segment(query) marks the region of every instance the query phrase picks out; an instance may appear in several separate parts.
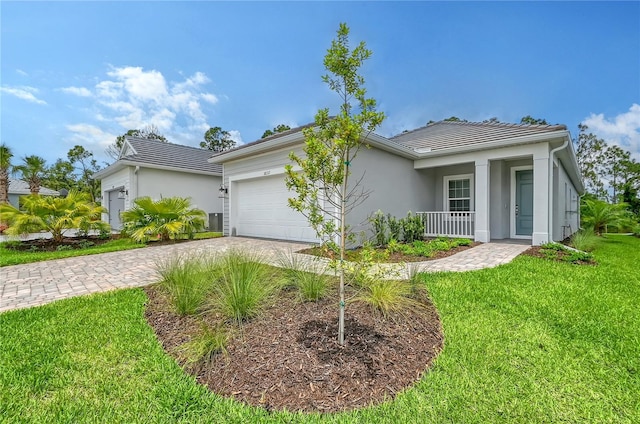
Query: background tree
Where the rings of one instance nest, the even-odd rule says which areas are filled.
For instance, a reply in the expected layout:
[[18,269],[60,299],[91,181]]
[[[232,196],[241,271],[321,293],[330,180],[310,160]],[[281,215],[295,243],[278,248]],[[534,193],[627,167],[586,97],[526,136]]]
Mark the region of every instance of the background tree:
[[67,154],[67,158],[72,165],[75,165],[80,173],[78,180],[78,187],[81,191],[86,192],[90,195],[91,201],[94,201],[99,195],[100,188],[97,182],[93,179],[93,175],[100,170],[100,166],[98,164],[91,151],[86,150],[83,146],[75,145]]
[[521,119],[520,124],[537,125],[549,125],[545,119],[536,119],[529,115],[527,115]]
[[211,128],[205,132],[204,137],[204,141],[200,142],[200,146],[201,148],[210,150],[215,152],[219,152],[231,149],[237,144],[230,137],[230,133],[224,130],[220,127],[216,126]]
[[65,189],[69,191],[79,188],[74,166],[68,160],[60,159],[59,157],[53,165],[49,166],[42,180],[43,185],[54,190],[58,190]]
[[279,124],[271,130],[272,129],[268,129],[262,134],[261,138],[265,138],[269,136],[274,135],[278,133],[286,131],[292,129],[287,125],[283,124]]
[[11,159],[13,156],[11,149],[6,144],[2,143],[0,146],[0,204],[8,203],[9,174],[11,170]]
[[[305,138],[304,158],[291,153],[289,158],[301,168],[302,172],[296,172],[291,164],[286,166],[286,185],[291,190],[295,190],[297,196],[289,199],[289,206],[305,215],[319,237],[336,249],[340,259],[338,269],[340,276],[339,297],[340,295],[338,342],[344,344],[345,277],[344,260],[347,239],[353,239],[346,222],[347,214],[366,199],[366,192],[358,190],[359,180],[351,187],[349,179],[352,165],[368,134],[376,129],[384,119],[384,113],[376,111],[376,100],[366,97],[363,78],[358,72],[364,61],[372,55],[363,41],[352,51],[349,47],[349,28],[342,22],[324,60],[324,66],[329,73],[321,78],[341,98],[340,112],[332,119],[327,108],[319,110],[315,117],[315,126],[302,130]],[[355,99],[356,105],[351,104]]]
[[129,130],[124,134],[116,137],[115,141],[105,149],[105,153],[114,160],[118,160],[126,136],[142,138],[152,140],[156,140],[164,142],[168,142],[167,138],[161,134],[159,130],[156,126],[151,124],[141,129],[133,129]]
[[14,173],[19,174],[21,178],[28,183],[31,194],[36,195],[39,193],[42,181],[42,180],[46,174],[47,169],[46,164],[46,160],[39,156],[35,155],[27,156],[22,159],[23,163],[13,167]]

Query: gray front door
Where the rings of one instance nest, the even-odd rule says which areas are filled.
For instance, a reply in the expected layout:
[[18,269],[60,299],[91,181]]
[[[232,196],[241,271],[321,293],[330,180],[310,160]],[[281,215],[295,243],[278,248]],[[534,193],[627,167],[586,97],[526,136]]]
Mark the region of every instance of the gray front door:
[[525,236],[531,236],[533,231],[533,170],[522,170],[515,172],[516,182],[515,195],[516,199],[515,222],[515,230],[516,235]]
[[109,224],[112,229],[118,230],[122,228],[120,214],[124,209],[124,198],[119,198],[119,190],[114,190],[109,192],[108,199],[109,203],[108,207],[109,215]]

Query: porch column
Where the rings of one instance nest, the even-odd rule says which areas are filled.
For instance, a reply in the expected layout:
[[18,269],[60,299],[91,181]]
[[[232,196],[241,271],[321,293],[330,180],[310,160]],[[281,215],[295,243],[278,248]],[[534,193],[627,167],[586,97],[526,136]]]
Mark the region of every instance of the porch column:
[[489,163],[488,159],[479,159],[475,161],[475,241],[486,243],[490,241],[490,210],[489,203],[490,190]]
[[533,222],[532,245],[540,245],[551,241],[548,225],[549,201],[552,194],[549,191],[549,159],[548,148],[543,151],[534,153],[533,164],[533,176],[534,180],[533,189]]

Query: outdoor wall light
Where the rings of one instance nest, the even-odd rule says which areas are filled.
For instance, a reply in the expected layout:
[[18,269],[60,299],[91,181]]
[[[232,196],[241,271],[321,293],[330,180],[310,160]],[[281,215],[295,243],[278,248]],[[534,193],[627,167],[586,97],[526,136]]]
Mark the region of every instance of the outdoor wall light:
[[118,193],[118,198],[124,198],[126,194],[127,196],[128,194],[128,190],[125,190],[124,186],[123,189],[122,187]]
[[221,185],[219,189],[219,197],[224,197],[228,192],[228,188],[223,185],[225,184],[221,184]]

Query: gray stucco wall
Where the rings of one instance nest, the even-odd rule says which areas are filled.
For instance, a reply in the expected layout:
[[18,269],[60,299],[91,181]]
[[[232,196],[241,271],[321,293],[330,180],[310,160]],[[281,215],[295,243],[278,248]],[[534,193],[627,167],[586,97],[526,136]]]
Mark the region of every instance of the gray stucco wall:
[[554,201],[553,222],[553,240],[560,241],[574,233],[579,229],[579,216],[578,212],[579,204],[579,195],[561,162],[557,161],[558,166],[554,171],[554,191],[556,196]]
[[192,206],[203,210],[207,213],[220,213],[223,209],[223,202],[218,196],[218,190],[221,183],[221,177],[180,172],[147,168],[140,168],[137,177],[137,197],[142,196],[149,196],[155,200],[165,197],[173,197],[178,196],[191,198]]
[[[356,233],[368,229],[368,217],[378,209],[399,217],[405,217],[408,211],[418,211],[429,210],[432,206],[434,180],[433,171],[416,171],[413,167],[413,161],[374,148],[368,149],[362,148],[352,166],[351,183],[355,182],[362,177],[361,186],[370,192],[366,201],[360,205],[349,215],[348,222]],[[270,175],[284,171],[284,166],[291,163],[288,154],[293,150],[298,156],[303,156],[302,144],[292,148],[287,148],[224,164],[224,183],[232,192],[235,186],[229,182],[242,175],[253,174],[257,177],[267,171]],[[229,203],[227,200],[224,212],[224,227],[225,235],[230,235],[230,222]]]

